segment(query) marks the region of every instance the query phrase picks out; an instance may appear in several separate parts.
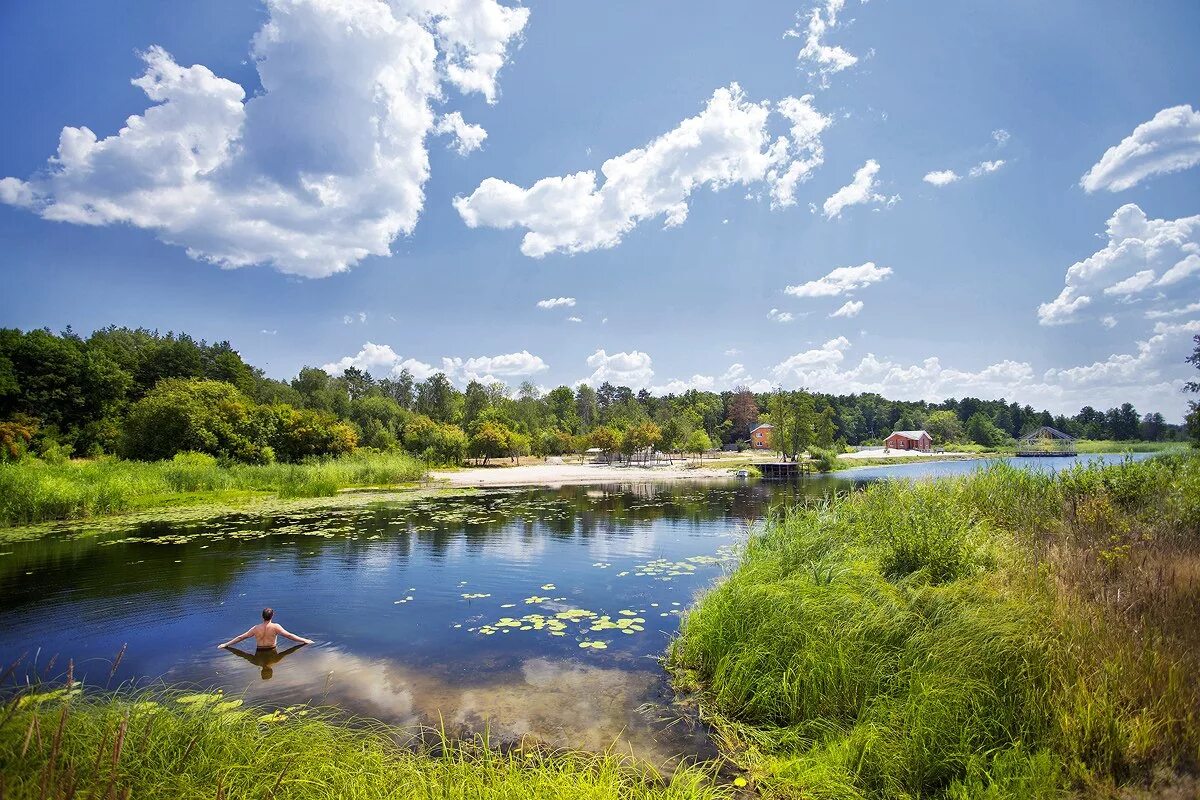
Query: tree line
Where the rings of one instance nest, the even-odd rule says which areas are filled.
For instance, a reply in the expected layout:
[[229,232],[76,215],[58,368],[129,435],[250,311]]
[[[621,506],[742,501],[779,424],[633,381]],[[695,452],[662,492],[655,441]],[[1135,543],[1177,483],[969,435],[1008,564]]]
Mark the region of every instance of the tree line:
[[808,449],[878,443],[895,429],[926,429],[937,443],[973,442],[995,447],[1044,424],[1082,438],[1161,441],[1185,437],[1183,426],[1168,424],[1159,413],[1141,414],[1129,403],[1103,411],[1086,406],[1073,416],[1055,415],[1013,402],[966,397],[937,403],[889,400],[873,393],[837,395],[799,391],[756,393],[744,388],[719,393],[695,390],[661,396],[613,384],[561,386],[545,391],[526,381],[513,391],[503,384],[472,381],[461,390],[442,372],[418,381],[408,370],[381,379],[354,367],[335,376],[308,366],[290,381],[274,380],[246,362],[228,342],[211,343],[180,334],[112,326],[82,337],[72,331],[0,329],[0,457],[16,457],[28,450],[49,457],[115,455],[151,461],[189,450],[253,464],[342,454],[360,447],[407,451],[436,463],[578,453],[592,447],[633,460],[653,452],[700,453],[722,447],[746,447],[753,427],[770,421],[776,447],[793,456]]

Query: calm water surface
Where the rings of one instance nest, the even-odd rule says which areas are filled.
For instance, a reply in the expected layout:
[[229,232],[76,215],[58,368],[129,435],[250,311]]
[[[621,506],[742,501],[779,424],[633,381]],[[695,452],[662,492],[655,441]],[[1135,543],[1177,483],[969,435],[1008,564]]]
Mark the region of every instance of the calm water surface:
[[[217,517],[200,523],[144,523],[84,536],[70,530],[49,539],[0,547],[0,660],[6,665],[23,652],[56,675],[73,658],[76,676],[95,686],[106,683],[114,654],[127,646],[112,682],[159,680],[221,688],[267,704],[328,703],[399,724],[445,724],[452,732],[488,729],[498,740],[531,734],[559,746],[601,749],[616,743],[660,764],[677,754],[708,755],[707,732],[681,719],[657,661],[693,598],[732,565],[738,543],[770,507],[888,477],[917,478],[961,474],[982,466],[976,461],[865,468],[792,486],[739,481],[664,484],[644,483],[485,491],[472,495]],[[215,645],[256,623],[265,604],[277,608],[276,621],[319,644],[265,656],[217,650]],[[1015,459],[1045,470],[1062,468],[1070,459]]]

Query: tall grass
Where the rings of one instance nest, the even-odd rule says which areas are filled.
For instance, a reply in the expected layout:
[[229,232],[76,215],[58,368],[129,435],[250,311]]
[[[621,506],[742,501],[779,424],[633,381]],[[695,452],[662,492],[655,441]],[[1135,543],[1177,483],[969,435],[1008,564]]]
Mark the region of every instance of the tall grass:
[[1082,439],[1075,442],[1078,453],[1140,453],[1185,450],[1188,446],[1186,442],[1147,441],[1119,440],[1092,440]]
[[6,798],[168,798],[172,800],[254,798],[492,798],[717,800],[730,794],[713,786],[709,772],[683,766],[668,780],[615,754],[596,755],[551,751],[532,742],[503,753],[488,746],[486,740],[452,742],[435,735],[431,741],[409,740],[397,730],[363,720],[345,721],[326,711],[296,708],[267,714],[220,696],[171,693],[92,696],[61,690],[11,700],[0,720],[0,785]]
[[724,745],[768,794],[822,798],[1051,798],[1073,789],[1100,794],[1119,785],[1195,769],[1200,755],[1200,690],[1194,680],[1200,654],[1200,458],[1178,456],[1045,476],[998,465],[961,479],[924,483],[881,483],[849,497],[781,514],[750,538],[738,568],[689,613],[667,659],[681,687],[699,686]]
[[146,463],[107,458],[54,464],[30,458],[14,463],[0,463],[0,525],[14,525],[112,514],[148,506],[176,503],[198,493],[233,492],[271,492],[283,497],[308,497],[329,496],[344,488],[360,486],[387,486],[419,480],[426,472],[423,464],[410,456],[398,453],[357,453],[336,459],[316,460],[299,464],[223,465],[207,454],[185,453],[169,461]]

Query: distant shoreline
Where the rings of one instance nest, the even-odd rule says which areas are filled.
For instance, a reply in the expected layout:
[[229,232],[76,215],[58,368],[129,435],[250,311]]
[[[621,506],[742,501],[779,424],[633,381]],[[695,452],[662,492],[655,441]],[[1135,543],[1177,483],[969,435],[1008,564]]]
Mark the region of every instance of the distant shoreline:
[[543,486],[555,485],[620,482],[633,480],[646,481],[674,481],[725,478],[732,477],[732,468],[690,467],[684,465],[654,466],[623,466],[600,464],[569,464],[565,463],[486,467],[472,467],[451,471],[432,470],[429,477],[453,487]]

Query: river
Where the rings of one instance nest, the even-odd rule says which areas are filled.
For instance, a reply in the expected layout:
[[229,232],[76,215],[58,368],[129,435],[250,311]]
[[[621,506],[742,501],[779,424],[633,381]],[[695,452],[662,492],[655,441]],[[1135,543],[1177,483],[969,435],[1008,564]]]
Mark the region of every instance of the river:
[[[488,729],[496,741],[531,735],[557,746],[601,749],[614,745],[662,765],[679,753],[701,758],[712,753],[706,731],[677,708],[658,660],[695,596],[733,565],[739,543],[771,507],[884,479],[952,476],[982,467],[980,460],[867,467],[787,485],[738,480],[504,489],[390,502],[310,504],[292,510],[229,514],[201,521],[155,521],[66,528],[46,539],[0,545],[0,667],[26,652],[20,674],[61,674],[70,658],[76,677],[93,686],[159,682],[221,688],[263,704],[323,703],[398,724],[443,725],[453,733]],[[277,622],[318,644],[265,655],[216,649],[217,644],[249,628],[268,604],[277,610]],[[1074,459],[1012,459],[1038,469],[1061,469]],[[112,661],[125,648],[110,680]]]

